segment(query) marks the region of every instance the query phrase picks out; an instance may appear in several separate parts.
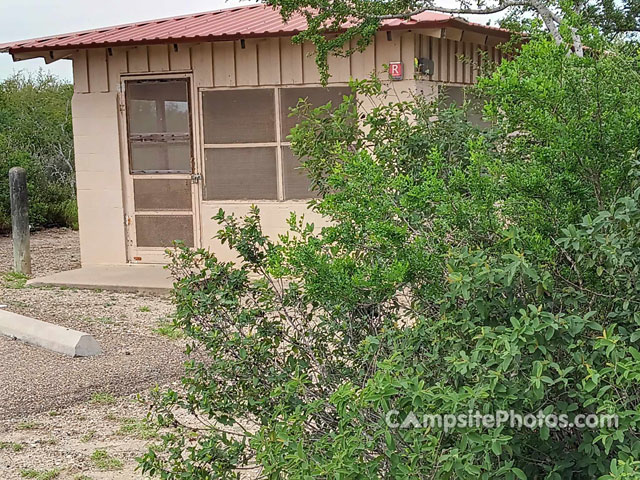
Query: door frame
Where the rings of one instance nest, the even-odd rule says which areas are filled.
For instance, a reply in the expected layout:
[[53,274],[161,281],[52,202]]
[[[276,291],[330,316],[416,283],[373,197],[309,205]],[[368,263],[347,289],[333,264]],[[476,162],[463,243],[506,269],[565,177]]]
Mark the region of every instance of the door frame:
[[[175,72],[140,74],[121,74],[118,95],[121,152],[121,164],[123,195],[124,217],[127,263],[154,264],[165,264],[169,262],[165,252],[171,246],[163,247],[137,247],[135,242],[136,234],[133,182],[135,178],[156,179],[182,179],[188,176],[191,180],[192,192],[192,209],[194,244],[194,248],[200,248],[202,244],[202,230],[200,214],[200,207],[202,199],[202,180],[201,135],[199,115],[200,107],[197,89],[192,72]],[[190,174],[174,174],[170,173],[160,174],[132,174],[130,170],[130,160],[126,95],[126,82],[140,80],[173,80],[187,79],[189,92],[190,109],[192,170]]]

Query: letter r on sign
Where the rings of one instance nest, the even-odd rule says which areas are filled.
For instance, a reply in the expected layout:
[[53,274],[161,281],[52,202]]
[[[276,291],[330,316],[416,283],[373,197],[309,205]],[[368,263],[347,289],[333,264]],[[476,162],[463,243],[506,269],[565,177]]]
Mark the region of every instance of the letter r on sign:
[[389,73],[392,80],[403,80],[403,66],[402,62],[390,62],[389,65]]

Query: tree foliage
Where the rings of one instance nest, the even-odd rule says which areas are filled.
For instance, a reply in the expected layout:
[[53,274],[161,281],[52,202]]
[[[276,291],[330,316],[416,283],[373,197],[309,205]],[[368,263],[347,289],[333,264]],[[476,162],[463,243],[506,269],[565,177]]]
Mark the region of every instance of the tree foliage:
[[71,99],[74,87],[50,75],[42,73],[33,76],[17,73],[0,83],[0,230],[9,230],[11,225],[8,180],[8,172],[12,167],[19,166],[27,169],[30,223],[34,226],[74,226],[77,222],[77,210],[75,196],[73,157],[73,137],[71,119]]
[[[331,221],[320,229],[292,215],[289,234],[271,240],[263,234],[257,207],[245,219],[219,212],[220,239],[239,253],[238,263],[220,262],[212,252],[177,248],[172,254],[178,324],[191,340],[189,351],[204,350],[188,364],[181,390],[158,394],[154,419],[168,431],[142,460],[142,471],[166,478],[235,478],[246,473],[261,478],[549,478],[638,478],[640,443],[634,433],[640,420],[638,381],[640,374],[638,291],[640,208],[637,155],[640,95],[634,59],[613,52],[577,57],[552,41],[538,38],[525,46],[519,56],[497,67],[478,87],[494,126],[482,129],[468,122],[465,110],[420,98],[400,103],[380,101],[383,87],[376,81],[353,82],[354,93],[328,115],[329,106],[312,109],[302,102],[297,110],[307,118],[292,132],[293,149],[301,156],[320,196],[311,207]],[[385,421],[391,409],[400,415],[506,411],[619,414],[620,427],[537,429],[465,427],[447,433],[437,428],[394,428]],[[364,115],[358,105],[367,98],[379,105]]]
[[512,0],[440,2],[435,0],[266,0],[266,4],[278,9],[285,20],[296,14],[304,16],[309,27],[296,35],[293,40],[297,42],[312,42],[316,47],[316,60],[323,82],[329,78],[328,55],[347,56],[358,50],[362,51],[370,44],[376,32],[387,19],[406,19],[428,10],[455,15],[465,14],[486,15],[502,14],[501,23],[514,32],[521,32],[527,35],[545,32],[552,37],[557,44],[570,46],[574,55],[583,56],[585,43],[592,39],[595,32],[606,35],[608,40],[637,38],[640,28],[640,4],[638,0],[574,0],[570,1],[544,0]]

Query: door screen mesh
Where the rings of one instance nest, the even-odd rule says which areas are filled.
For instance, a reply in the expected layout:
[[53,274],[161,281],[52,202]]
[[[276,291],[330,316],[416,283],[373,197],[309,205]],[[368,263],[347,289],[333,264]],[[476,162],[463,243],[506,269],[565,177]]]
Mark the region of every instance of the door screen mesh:
[[179,240],[183,241],[186,246],[194,247],[193,220],[191,215],[174,216],[172,215],[136,215],[136,228],[137,246],[150,248],[171,246],[173,241]]
[[183,179],[134,179],[134,198],[135,208],[136,212],[145,211],[175,210],[190,211],[192,208],[191,181]]

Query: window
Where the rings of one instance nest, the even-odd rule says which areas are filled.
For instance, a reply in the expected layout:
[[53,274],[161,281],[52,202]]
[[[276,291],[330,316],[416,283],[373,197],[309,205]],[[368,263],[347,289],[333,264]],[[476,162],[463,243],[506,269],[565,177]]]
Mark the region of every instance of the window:
[[311,87],[298,87],[281,89],[281,101],[282,135],[283,141],[289,135],[292,128],[300,122],[300,117],[291,114],[291,109],[298,105],[300,99],[304,99],[312,108],[316,108],[331,102],[332,108],[336,108],[343,102],[343,97],[351,94],[350,87],[331,87],[327,88]]
[[173,79],[172,80],[136,81],[127,81],[126,87],[128,134],[131,173],[192,173],[189,98],[189,88],[187,80]]
[[466,114],[467,119],[470,123],[479,127],[489,127],[491,124],[484,121],[482,113],[483,107],[483,101],[476,97],[472,97],[467,94],[465,87],[448,85],[441,85],[438,92],[442,95],[445,108],[453,106],[462,107],[465,101],[470,101],[469,109]]
[[272,142],[276,142],[276,118],[274,104],[275,93],[273,89],[245,89],[239,90],[208,91],[203,95],[203,105],[205,140],[205,144],[244,144]]
[[277,166],[276,149],[272,147],[249,147],[247,148],[234,148],[212,149],[207,150],[205,158],[205,176],[206,180],[204,197],[209,200],[278,200],[277,183]]
[[342,102],[343,96],[352,93],[348,87],[305,87],[301,88],[266,88],[211,90],[203,92],[203,116],[205,147],[204,200],[283,200],[306,199],[316,196],[310,189],[309,180],[298,159],[292,152],[287,137],[292,127],[299,122],[298,118],[290,117],[290,109],[296,106],[300,98],[304,98],[313,106],[321,106],[331,101],[334,108]]
[[310,183],[305,169],[301,167],[300,159],[295,155],[289,146],[282,146],[282,162],[284,193],[285,199],[306,199],[315,197],[317,195],[310,188]]

